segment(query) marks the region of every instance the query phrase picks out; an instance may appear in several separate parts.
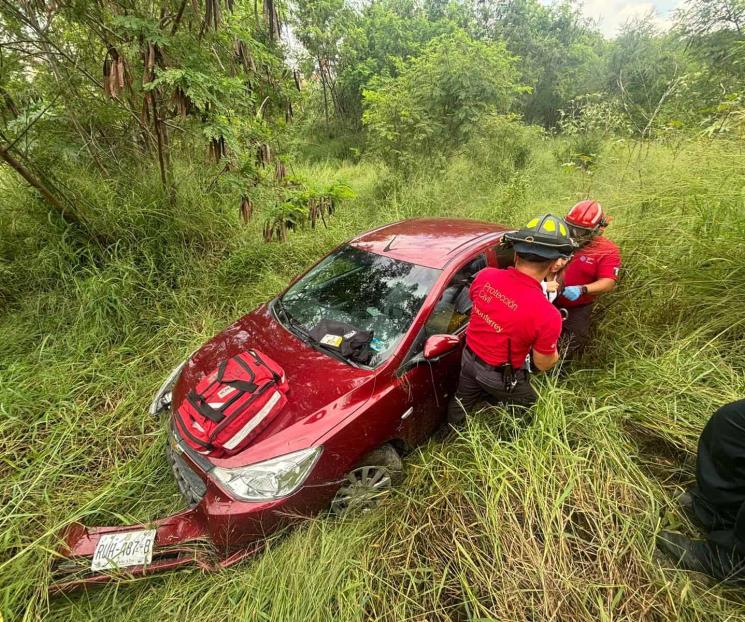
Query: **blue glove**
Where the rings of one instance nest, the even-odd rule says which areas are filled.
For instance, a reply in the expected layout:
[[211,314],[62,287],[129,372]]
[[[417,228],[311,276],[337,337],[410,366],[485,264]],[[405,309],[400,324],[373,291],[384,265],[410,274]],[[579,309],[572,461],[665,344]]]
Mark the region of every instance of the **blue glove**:
[[574,301],[578,299],[582,294],[582,287],[577,285],[565,287],[562,292],[562,296],[570,301]]

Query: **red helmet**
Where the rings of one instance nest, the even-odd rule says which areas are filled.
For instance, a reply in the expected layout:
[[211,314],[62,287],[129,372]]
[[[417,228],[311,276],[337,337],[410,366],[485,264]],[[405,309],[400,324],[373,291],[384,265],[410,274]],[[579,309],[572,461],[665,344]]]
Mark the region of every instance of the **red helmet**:
[[596,200],[586,200],[578,203],[571,209],[565,218],[566,222],[572,226],[595,231],[603,227],[607,226],[608,222],[605,217],[601,206]]

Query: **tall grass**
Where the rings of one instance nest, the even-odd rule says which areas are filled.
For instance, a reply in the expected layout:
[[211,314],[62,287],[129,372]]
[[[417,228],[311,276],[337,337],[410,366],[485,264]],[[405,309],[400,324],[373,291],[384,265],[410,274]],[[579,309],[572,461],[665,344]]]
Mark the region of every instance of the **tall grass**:
[[[178,212],[163,208],[153,180],[143,179],[125,189],[100,187],[83,177],[76,183],[92,205],[105,206],[94,227],[120,242],[103,250],[70,238],[11,180],[3,179],[0,287],[6,305],[0,320],[0,502],[0,610],[8,620],[301,620],[733,620],[745,615],[745,602],[738,593],[708,586],[654,557],[654,534],[665,524],[688,530],[672,499],[693,476],[692,461],[697,435],[716,406],[745,395],[745,332],[738,287],[745,279],[745,159],[736,143],[691,143],[676,151],[661,145],[608,144],[591,174],[559,167],[552,140],[533,136],[531,156],[511,163],[484,156],[483,144],[462,152],[440,170],[424,170],[403,182],[378,162],[306,164],[305,175],[350,182],[359,196],[340,210],[327,228],[295,233],[287,244],[262,244],[258,222],[242,228],[228,195],[202,196],[198,179],[185,179]],[[430,443],[407,460],[408,477],[393,499],[367,517],[339,520],[320,517],[272,540],[262,556],[220,573],[182,572],[50,599],[47,594],[53,534],[72,520],[98,524],[149,520],[181,506],[164,457],[162,429],[144,413],[152,392],[169,369],[205,339],[279,290],[291,277],[350,235],[393,219],[425,215],[469,217],[520,224],[539,211],[561,212],[590,192],[616,216],[607,234],[622,246],[626,266],[621,287],[600,305],[596,343],[580,364],[539,379],[540,403],[530,420],[516,420],[495,407],[474,413],[463,433]]]

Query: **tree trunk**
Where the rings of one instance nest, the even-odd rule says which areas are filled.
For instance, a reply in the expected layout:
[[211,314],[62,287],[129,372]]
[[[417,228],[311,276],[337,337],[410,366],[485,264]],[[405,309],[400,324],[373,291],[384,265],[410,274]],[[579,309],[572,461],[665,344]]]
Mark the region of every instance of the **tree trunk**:
[[173,193],[168,181],[167,156],[165,152],[167,138],[164,134],[166,130],[164,125],[163,120],[160,116],[160,111],[157,105],[156,100],[155,92],[151,90],[150,95],[152,110],[153,121],[155,126],[157,142],[157,150],[160,173],[161,180],[164,191],[168,194],[169,198],[173,201]]
[[28,183],[38,191],[52,208],[56,210],[65,222],[78,227],[82,224],[76,214],[70,210],[64,207],[61,201],[35,176],[22,164],[11,155],[4,146],[0,146],[0,157],[20,175]]

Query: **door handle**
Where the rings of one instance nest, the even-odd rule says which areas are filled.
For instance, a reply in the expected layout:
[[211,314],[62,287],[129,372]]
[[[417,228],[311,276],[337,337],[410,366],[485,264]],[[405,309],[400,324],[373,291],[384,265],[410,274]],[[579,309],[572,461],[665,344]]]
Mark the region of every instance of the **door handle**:
[[402,414],[401,419],[404,420],[411,416],[411,415],[413,412],[413,407],[414,406],[410,407]]

